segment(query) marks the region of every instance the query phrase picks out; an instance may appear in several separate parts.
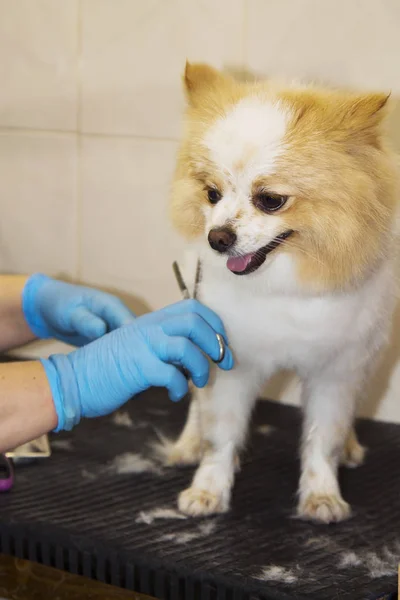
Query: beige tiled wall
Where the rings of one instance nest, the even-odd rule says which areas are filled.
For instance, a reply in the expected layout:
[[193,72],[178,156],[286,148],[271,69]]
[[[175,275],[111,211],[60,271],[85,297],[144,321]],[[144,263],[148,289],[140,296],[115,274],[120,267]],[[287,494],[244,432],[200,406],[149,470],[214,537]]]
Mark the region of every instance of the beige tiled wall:
[[[180,127],[182,101],[180,77],[186,58],[210,62],[219,67],[247,68],[261,74],[315,78],[362,87],[378,87],[400,92],[400,4],[398,0],[0,0],[0,269],[14,272],[42,270],[50,274],[62,274],[137,297],[133,302],[138,309],[159,307],[179,298],[171,273],[171,261],[179,254],[180,244],[166,222],[166,199]],[[379,414],[400,421],[400,374],[386,377],[389,367],[397,365],[397,350],[393,344],[376,387],[383,392],[388,378],[390,384]],[[393,121],[394,142],[400,142],[400,118]],[[297,392],[288,395],[297,402]]]

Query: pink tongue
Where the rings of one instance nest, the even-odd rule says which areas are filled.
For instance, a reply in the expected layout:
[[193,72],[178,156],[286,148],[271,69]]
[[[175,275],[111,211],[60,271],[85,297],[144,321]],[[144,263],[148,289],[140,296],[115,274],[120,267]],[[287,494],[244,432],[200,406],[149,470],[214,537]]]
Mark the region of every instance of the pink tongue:
[[230,257],[227,262],[227,268],[233,272],[242,272],[246,269],[254,255],[255,254],[251,253],[246,255],[238,257]]

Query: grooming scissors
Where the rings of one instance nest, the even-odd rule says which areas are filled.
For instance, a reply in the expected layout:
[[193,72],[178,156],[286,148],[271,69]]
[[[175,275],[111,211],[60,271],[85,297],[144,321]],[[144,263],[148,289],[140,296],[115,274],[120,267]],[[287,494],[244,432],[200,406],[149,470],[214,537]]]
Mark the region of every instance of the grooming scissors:
[[[178,264],[175,260],[172,265],[173,267],[174,274],[181,292],[184,299],[190,299],[191,297],[189,290],[184,280]],[[214,363],[218,364],[224,359],[226,350],[225,349],[225,343],[223,337],[218,333],[216,333],[216,337],[219,345],[219,357],[217,360],[213,360]],[[199,259],[197,264],[195,281],[193,295],[193,299],[197,299],[198,287],[200,281],[201,273],[201,264]],[[185,371],[185,377],[187,374]]]

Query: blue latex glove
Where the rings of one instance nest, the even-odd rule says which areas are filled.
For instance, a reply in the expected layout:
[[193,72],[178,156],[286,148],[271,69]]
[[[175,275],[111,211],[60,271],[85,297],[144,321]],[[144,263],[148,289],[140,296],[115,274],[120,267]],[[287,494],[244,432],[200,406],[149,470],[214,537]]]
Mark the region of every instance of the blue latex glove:
[[[138,318],[130,324],[108,334],[86,346],[66,355],[55,355],[42,361],[49,381],[58,417],[58,425],[56,431],[69,430],[79,422],[82,417],[96,417],[111,413],[135,395],[153,386],[167,388],[171,399],[176,402],[188,393],[188,381],[176,365],[183,367],[189,372],[195,386],[204,387],[209,379],[209,362],[205,355],[214,360],[219,359],[219,345],[215,333],[221,334],[227,342],[224,326],[216,314],[195,300],[187,300]],[[219,367],[227,371],[233,367],[233,356],[227,345],[225,356]]]
[[106,333],[134,320],[134,316],[124,304],[115,296],[90,288],[58,281],[41,274],[36,274],[29,278],[23,290],[22,297],[22,306],[25,318],[32,332],[40,339],[54,338],[76,346],[82,346],[102,336]]

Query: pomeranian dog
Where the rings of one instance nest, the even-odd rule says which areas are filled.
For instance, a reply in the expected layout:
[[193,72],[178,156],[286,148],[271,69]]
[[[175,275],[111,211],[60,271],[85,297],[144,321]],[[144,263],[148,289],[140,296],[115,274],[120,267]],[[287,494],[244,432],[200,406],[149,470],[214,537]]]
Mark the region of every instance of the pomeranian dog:
[[346,519],[351,509],[342,497],[338,482],[338,465],[357,466],[363,461],[364,449],[359,445],[353,427],[357,403],[381,349],[387,339],[396,297],[394,275],[397,245],[397,164],[385,144],[382,128],[389,96],[381,93],[361,94],[310,87],[287,87],[267,81],[241,82],[204,64],[187,64],[184,77],[187,100],[185,127],[172,188],[171,215],[176,228],[198,252],[203,269],[198,298],[223,318],[235,359],[234,371],[227,372],[214,368],[207,388],[195,389],[186,425],[178,440],[165,448],[168,465],[199,464],[190,487],[181,493],[178,500],[180,511],[195,516],[228,511],[234,479],[253,406],[269,377],[279,369],[294,369],[302,381],[303,428],[297,513],[300,517],[326,523]]

